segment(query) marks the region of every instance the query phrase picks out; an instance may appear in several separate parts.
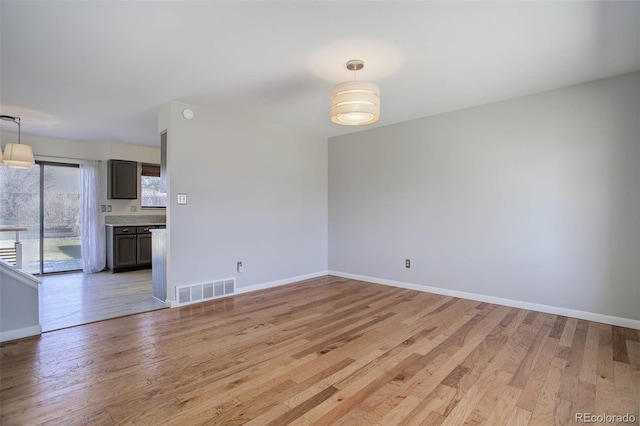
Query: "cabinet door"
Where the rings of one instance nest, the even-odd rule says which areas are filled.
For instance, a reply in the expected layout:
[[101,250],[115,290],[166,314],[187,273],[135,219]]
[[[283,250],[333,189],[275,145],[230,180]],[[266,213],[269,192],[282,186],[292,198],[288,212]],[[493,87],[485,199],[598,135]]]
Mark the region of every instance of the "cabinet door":
[[135,161],[113,160],[108,160],[108,199],[136,199],[137,197],[138,180],[137,175],[137,164]]
[[146,234],[141,234],[137,235],[137,264],[140,265],[146,264],[150,264],[152,260],[152,236],[151,232]]
[[137,262],[137,239],[135,234],[133,235],[115,235],[115,267],[135,266]]

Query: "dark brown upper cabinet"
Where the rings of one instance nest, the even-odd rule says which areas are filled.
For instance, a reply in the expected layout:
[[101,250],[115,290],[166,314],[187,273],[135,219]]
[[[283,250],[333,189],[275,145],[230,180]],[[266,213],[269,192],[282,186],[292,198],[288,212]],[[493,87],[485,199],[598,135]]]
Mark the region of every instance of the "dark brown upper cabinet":
[[108,160],[108,183],[107,185],[108,199],[137,199],[138,178],[137,177],[137,162],[133,161],[117,160],[111,159],[113,160]]

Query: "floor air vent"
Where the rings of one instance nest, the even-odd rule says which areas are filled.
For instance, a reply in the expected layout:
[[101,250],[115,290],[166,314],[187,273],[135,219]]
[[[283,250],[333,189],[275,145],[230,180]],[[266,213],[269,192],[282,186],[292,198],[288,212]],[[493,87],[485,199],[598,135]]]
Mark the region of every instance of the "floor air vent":
[[235,293],[235,278],[229,278],[227,279],[205,283],[186,285],[176,287],[176,294],[177,306],[181,306],[219,298]]

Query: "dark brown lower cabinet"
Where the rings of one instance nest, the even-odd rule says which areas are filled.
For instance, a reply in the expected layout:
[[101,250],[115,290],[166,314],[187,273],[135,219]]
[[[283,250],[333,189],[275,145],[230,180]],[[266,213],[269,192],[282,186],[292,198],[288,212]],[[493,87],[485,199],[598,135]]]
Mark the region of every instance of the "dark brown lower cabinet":
[[106,231],[107,269],[113,272],[117,272],[151,268],[152,258],[152,236],[150,230],[158,228],[156,225],[132,226],[112,226],[106,225]]
[[143,234],[137,234],[137,254],[136,259],[138,265],[147,265],[151,266],[152,260],[152,236],[150,232]]
[[114,256],[115,261],[113,266],[118,267],[134,266],[137,264],[136,251],[136,234],[132,235],[115,235]]

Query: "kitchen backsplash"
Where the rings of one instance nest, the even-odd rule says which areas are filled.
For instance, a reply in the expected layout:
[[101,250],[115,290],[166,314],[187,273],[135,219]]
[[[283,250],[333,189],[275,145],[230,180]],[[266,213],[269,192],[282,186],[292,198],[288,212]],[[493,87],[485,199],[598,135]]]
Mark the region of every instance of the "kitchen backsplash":
[[166,223],[166,215],[114,215],[112,216],[105,216],[105,224],[145,224],[162,223]]

